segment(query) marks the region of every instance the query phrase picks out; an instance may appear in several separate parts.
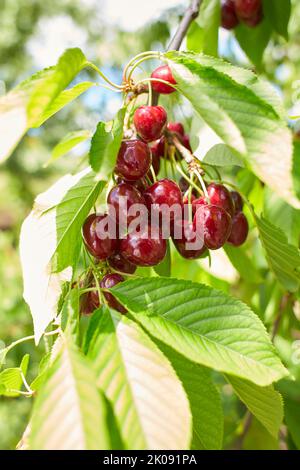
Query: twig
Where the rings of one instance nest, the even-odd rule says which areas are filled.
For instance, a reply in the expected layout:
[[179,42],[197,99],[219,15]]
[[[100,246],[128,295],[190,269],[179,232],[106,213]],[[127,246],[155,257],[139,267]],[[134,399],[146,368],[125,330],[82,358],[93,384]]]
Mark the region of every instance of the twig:
[[252,422],[252,414],[248,411],[247,410],[245,417],[244,424],[242,432],[235,442],[234,447],[235,450],[240,450],[242,449],[245,438],[251,426]]
[[167,51],[172,50],[179,50],[182,42],[193,20],[197,18],[202,0],[192,0],[191,4],[185,13],[176,31],[167,48]]
[[[167,51],[174,50],[179,50],[183,40],[190,26],[194,19],[198,17],[200,7],[202,0],[192,0],[190,5],[186,11],[181,21],[178,26],[178,27],[167,48]],[[152,103],[154,106],[158,104],[159,94],[155,92],[153,94]]]

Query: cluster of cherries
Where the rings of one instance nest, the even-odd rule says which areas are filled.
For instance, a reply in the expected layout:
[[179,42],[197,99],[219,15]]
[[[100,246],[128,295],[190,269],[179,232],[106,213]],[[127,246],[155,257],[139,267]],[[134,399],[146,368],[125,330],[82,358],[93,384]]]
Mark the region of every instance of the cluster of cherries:
[[[134,111],[133,122],[138,137],[128,140],[123,140],[117,156],[114,179],[115,183],[107,196],[108,214],[90,214],[85,221],[82,230],[83,239],[88,252],[102,264],[106,273],[96,287],[95,282],[86,287],[92,287],[83,297],[81,312],[90,313],[99,306],[99,287],[109,305],[124,314],[126,310],[107,290],[125,279],[120,273],[132,275],[138,266],[155,266],[164,259],[167,248],[166,239],[162,236],[161,225],[164,215],[162,207],[172,208],[175,204],[180,210],[179,218],[170,210],[170,233],[177,251],[186,259],[196,259],[207,255],[209,250],[220,249],[226,242],[238,247],[246,240],[248,232],[248,222],[242,211],[243,202],[239,193],[230,191],[222,184],[212,183],[207,186],[205,195],[200,195],[189,183],[189,178],[181,178],[178,184],[167,177],[154,182],[154,176],[159,173],[161,158],[168,158],[168,149],[172,144],[172,139],[177,139],[186,150],[191,151],[188,135],[184,134],[184,126],[178,122],[167,122],[167,114],[163,106],[141,106]],[[153,81],[153,89],[159,93],[170,94],[175,89],[166,83],[175,84],[170,68],[164,64],[152,73],[152,78],[160,78],[163,82]],[[125,211],[128,225],[123,236],[101,236],[101,220],[113,217],[117,227]],[[130,207],[137,204],[146,209],[146,223],[141,225],[139,230],[130,230],[130,224],[136,216],[130,217]],[[197,231],[201,230],[203,243],[196,249],[187,249],[187,245],[196,239]],[[158,223],[154,225],[149,216],[155,209],[158,214]],[[181,226],[180,237],[174,237],[175,227]],[[120,203],[121,199],[126,201],[125,207]],[[185,210],[185,205],[189,205],[189,211]]]
[[241,22],[245,24],[249,27],[253,28],[260,24],[263,18],[262,0],[222,0],[221,17],[221,21],[222,27],[229,30],[233,29]]

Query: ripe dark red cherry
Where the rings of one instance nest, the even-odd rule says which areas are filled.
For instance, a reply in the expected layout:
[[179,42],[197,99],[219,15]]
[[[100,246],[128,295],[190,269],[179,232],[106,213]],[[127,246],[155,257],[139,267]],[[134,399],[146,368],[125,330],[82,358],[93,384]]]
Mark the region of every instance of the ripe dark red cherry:
[[[177,250],[184,258],[189,259],[196,259],[200,257],[205,253],[207,249],[202,238],[198,241],[199,245],[195,248],[187,247],[187,244],[191,244],[196,242],[196,237],[197,235],[195,229],[194,231],[193,223],[189,223],[187,220],[181,219],[180,221],[176,221],[175,223],[181,234],[180,238],[174,238],[174,231],[172,238],[175,246]],[[176,236],[176,230],[175,233]]]
[[246,241],[249,229],[247,218],[245,216],[242,212],[238,212],[240,213],[235,214],[232,220],[232,227],[230,235],[227,241],[229,243],[237,247],[241,245]]
[[120,271],[124,273],[133,274],[136,270],[136,266],[131,263],[123,257],[120,253],[116,253],[116,254],[109,258],[108,261],[110,266],[117,271]]
[[231,191],[231,196],[234,206],[234,212],[235,214],[242,211],[243,207],[243,200],[240,194],[236,191]]
[[159,173],[160,167],[160,158],[161,158],[157,153],[153,153],[152,151],[152,166],[155,174],[157,175]]
[[127,220],[128,225],[133,219],[135,219],[138,214],[136,213],[128,215],[129,208],[135,204],[145,204],[144,198],[138,190],[133,186],[127,183],[122,183],[113,187],[109,193],[107,199],[107,203],[109,204],[108,211],[109,215],[118,222],[122,216],[123,221]]
[[262,8],[262,4],[261,0],[234,0],[236,13],[239,18],[243,20],[252,18],[256,16],[261,8]]
[[[102,279],[100,283],[100,287],[103,289],[108,289],[113,287],[117,284],[124,281],[124,279],[122,275],[115,273],[111,273],[113,274],[106,274]],[[103,292],[105,298],[109,306],[123,314],[127,312],[126,308],[117,301],[117,300],[111,293],[107,292]]]
[[182,138],[182,143],[192,154],[192,148],[191,148],[189,136],[186,133]]
[[211,183],[207,188],[208,195],[210,200],[210,203],[213,205],[219,206],[226,210],[229,214],[229,215],[233,215],[234,211],[234,207],[230,192],[228,191],[226,187],[221,184],[213,183]]
[[135,181],[145,176],[149,169],[151,164],[151,154],[150,150],[146,144],[140,140],[135,139],[122,142],[118,155],[116,164],[115,171],[118,175],[129,181]]
[[[166,178],[158,181],[148,188],[146,190],[143,194],[146,204],[148,209],[151,210],[151,205],[156,204],[159,206],[165,204],[170,207],[176,204],[182,205],[182,194],[180,189],[178,185],[173,181]],[[170,220],[175,217],[171,212],[170,216]]]
[[193,213],[196,213],[196,210],[201,206],[207,205],[208,203],[205,198],[204,196],[200,196],[202,197],[193,200],[192,205]]
[[[93,311],[100,307],[99,295],[96,289],[95,290],[88,292],[84,293],[80,298],[80,313],[84,315],[89,315],[93,313]],[[89,287],[93,288],[94,287],[95,289],[95,283],[94,283]]]
[[221,23],[222,27],[228,30],[230,30],[234,28],[239,24],[239,20],[236,13],[235,7],[234,0],[224,0],[222,1],[221,12]]
[[169,122],[167,125],[167,129],[172,132],[174,132],[178,134],[183,137],[184,135],[184,128],[182,124],[183,123],[177,122]]
[[263,18],[263,12],[262,7],[255,15],[249,18],[245,18],[242,20],[247,26],[251,28],[255,28],[257,26],[262,22]]
[[114,233],[110,236],[107,235],[103,240],[100,236],[99,223],[108,216],[105,214],[100,215],[92,214],[87,217],[84,223],[82,230],[82,234],[84,242],[89,252],[96,258],[100,260],[104,260],[111,256],[116,250],[118,242]]
[[203,233],[204,238],[204,242],[207,248],[214,250],[221,248],[227,240],[231,232],[232,223],[231,218],[227,211],[222,208],[223,207],[212,205],[205,205],[198,208],[194,217],[193,223],[194,225],[194,229]]
[[152,158],[157,157],[164,157],[165,151],[165,138],[163,135],[161,138],[152,143],[151,147],[152,157]]
[[[156,78],[170,83],[171,84],[176,84],[176,82],[172,74],[170,67],[167,65],[162,65],[153,71],[151,75],[151,78]],[[169,94],[174,92],[176,90],[173,87],[158,81],[153,81],[152,83],[152,87],[155,92],[162,94]]]
[[120,254],[131,263],[140,266],[154,266],[162,261],[166,253],[166,240],[162,238],[160,230],[156,227],[150,225],[140,232],[134,232],[127,234],[125,239],[120,240]]
[[165,110],[162,106],[141,106],[135,111],[133,119],[135,127],[138,133],[142,139],[146,142],[150,142],[160,138],[167,121],[167,114]]

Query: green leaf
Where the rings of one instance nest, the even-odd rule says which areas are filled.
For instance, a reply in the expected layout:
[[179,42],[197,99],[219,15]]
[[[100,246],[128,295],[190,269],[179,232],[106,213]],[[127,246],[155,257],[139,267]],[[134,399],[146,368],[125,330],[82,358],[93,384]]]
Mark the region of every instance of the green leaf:
[[90,171],[81,178],[74,186],[69,189],[61,201],[55,206],[56,214],[56,224],[57,240],[56,249],[52,259],[52,272],[60,272],[69,266],[73,266],[76,261],[81,243],[81,229],[85,219],[89,213],[101,191],[106,184],[102,181],[96,181],[94,172]]
[[29,445],[32,450],[106,450],[111,449],[109,430],[107,425],[108,413],[105,400],[96,388],[96,378],[92,369],[84,356],[80,355],[76,350],[65,341],[61,353],[50,368],[47,378],[39,391],[34,407],[31,423],[31,432],[29,438]]
[[283,420],[283,401],[280,393],[274,390],[273,386],[264,387],[260,387],[252,383],[230,376],[226,376],[226,378],[233,388],[235,392],[243,403],[246,405],[249,410],[263,425],[274,438],[278,437],[279,430]]
[[97,331],[94,335],[95,340],[91,345],[88,355],[93,362],[97,377],[97,384],[111,402],[126,449],[185,449],[189,448],[191,420],[188,402],[183,389],[176,375],[168,361],[158,348],[136,323],[114,311],[103,308],[98,317],[99,321]]
[[47,165],[51,163],[67,153],[79,144],[87,140],[91,137],[91,132],[88,130],[80,130],[78,131],[70,132],[56,145],[52,151],[51,157],[47,164]]
[[199,14],[197,21],[193,23],[188,33],[187,40],[187,47],[195,52],[203,52],[209,55],[216,56],[218,55],[218,35],[221,15],[220,12],[220,0],[203,0],[201,3]]
[[230,261],[235,268],[239,273],[243,279],[247,280],[247,282],[252,283],[258,283],[262,282],[262,278],[258,270],[255,266],[251,258],[247,254],[243,247],[234,247],[228,244],[226,244],[223,248]]
[[27,372],[30,357],[27,353],[23,358],[21,362],[20,367],[14,368],[8,368],[4,370],[0,373],[0,385],[3,385],[2,395],[10,397],[15,397],[19,396],[19,392],[22,388],[23,382],[22,373],[24,377]]
[[86,58],[79,48],[73,48],[71,49],[67,49],[59,59],[57,64],[42,83],[36,87],[30,98],[27,108],[28,126],[33,127],[38,126],[42,115],[48,107],[75,77],[87,64]]
[[90,159],[90,164],[94,171],[98,173],[102,178],[107,179],[108,175],[111,174],[115,166],[117,156],[121,143],[123,135],[123,127],[126,108],[121,108],[118,113],[116,118],[114,120],[107,123],[103,122],[99,122],[95,133],[92,139],[89,157]]
[[216,144],[208,151],[203,160],[204,163],[208,163],[212,165],[219,166],[235,166],[244,167],[244,163],[241,157],[233,152],[227,145],[221,144]]
[[155,266],[154,265],[154,270],[159,276],[170,277],[171,273],[171,257],[170,244],[168,240],[167,243],[167,249],[165,257],[162,262]]
[[62,308],[61,315],[61,328],[65,331],[65,335],[71,338],[74,344],[78,344],[79,338],[79,304],[80,294],[78,288],[75,288],[70,291],[66,297]]
[[288,27],[289,21],[291,14],[291,0],[264,0],[263,6],[264,10],[264,14],[269,21],[273,28],[278,34],[282,36],[288,41]]
[[35,378],[31,383],[30,386],[31,390],[38,391],[44,382],[47,377],[48,372],[48,368],[49,368],[52,362],[52,356],[51,352],[45,354],[41,360],[39,365],[39,369],[38,374]]
[[275,276],[283,288],[291,292],[295,292],[299,288],[300,274],[300,252],[296,247],[288,243],[285,233],[280,229],[265,219],[255,216],[256,223],[259,231],[259,236],[266,253],[268,263]]
[[193,421],[193,430],[192,449],[217,450],[222,449],[224,420],[220,394],[213,382],[210,370],[200,365],[190,361],[185,357],[178,353],[173,349],[158,341],[158,346],[169,359],[185,390],[190,404]]
[[154,336],[191,360],[216,370],[226,372],[249,380],[260,385],[264,386],[278,380],[288,373],[281,363],[262,323],[247,305],[219,291],[203,285],[174,279],[158,278],[145,278],[123,282],[116,286],[112,290],[114,294],[132,313],[135,319]]
[[264,183],[268,185],[284,199],[295,207],[300,207],[300,203],[294,196],[293,183],[291,175],[292,165],[292,136],[283,117],[282,110],[269,85],[265,85],[253,74],[244,71],[216,59],[190,53],[169,52],[165,54],[178,85],[179,90],[191,103],[199,114],[227,145],[240,154],[247,162],[253,171]]
[[265,18],[259,25],[254,28],[249,27],[243,23],[240,23],[235,30],[235,35],[241,47],[248,57],[253,64],[259,69],[262,67],[262,63],[264,52],[271,38],[272,29],[270,24],[268,20]]
[[47,120],[83,93],[93,86],[96,86],[96,83],[90,82],[82,82],[75,85],[71,88],[65,90],[60,93],[48,106],[41,114],[35,123],[35,127],[39,127]]

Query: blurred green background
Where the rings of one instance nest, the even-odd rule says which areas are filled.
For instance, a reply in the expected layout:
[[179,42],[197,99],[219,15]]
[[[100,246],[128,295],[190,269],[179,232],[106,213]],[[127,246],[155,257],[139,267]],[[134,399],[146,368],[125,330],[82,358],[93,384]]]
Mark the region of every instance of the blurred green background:
[[[36,71],[54,63],[66,47],[80,46],[88,58],[95,63],[116,82],[121,82],[122,68],[129,58],[142,51],[151,49],[164,50],[180,16],[189,3],[172,0],[144,2],[133,0],[124,2],[120,0],[0,0],[0,95]],[[77,149],[54,165],[44,168],[44,164],[49,158],[51,150],[67,132],[83,128],[93,129],[99,120],[110,118],[119,107],[119,98],[112,93],[93,88],[58,114],[40,129],[28,132],[11,157],[0,170],[0,348],[21,337],[32,334],[32,323],[30,313],[22,298],[22,281],[18,250],[18,240],[21,223],[30,211],[35,196],[44,190],[61,175],[74,169],[85,149]],[[287,44],[280,38],[271,42],[265,54],[265,74],[277,88],[291,114],[300,114],[297,91],[300,87],[299,77],[300,63],[299,49],[300,37],[300,3],[295,0],[290,28],[291,38]],[[31,406],[31,400],[24,398],[7,399],[0,397],[0,449],[14,449],[24,430]],[[38,363],[48,345],[42,344],[36,349],[33,342],[26,342],[11,351],[7,357],[5,367],[18,366],[23,355],[29,351],[31,355],[29,379],[36,374]],[[250,64],[230,33],[220,30],[220,53],[234,62],[244,65]],[[204,273],[200,279],[228,290],[230,286],[224,281]],[[188,274],[194,278],[198,274],[192,269]]]

